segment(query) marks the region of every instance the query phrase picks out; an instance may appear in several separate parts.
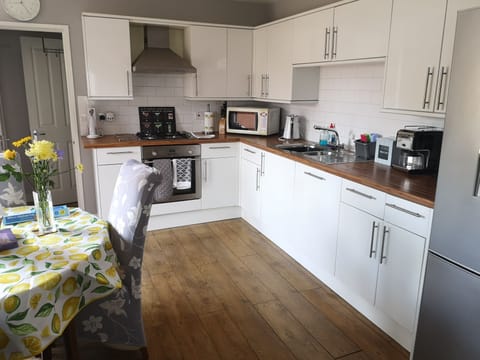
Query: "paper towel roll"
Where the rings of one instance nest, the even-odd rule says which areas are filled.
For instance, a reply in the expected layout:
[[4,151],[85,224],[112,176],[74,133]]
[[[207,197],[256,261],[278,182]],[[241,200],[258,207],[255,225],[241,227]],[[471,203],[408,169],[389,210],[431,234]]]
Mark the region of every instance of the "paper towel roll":
[[204,132],[205,134],[209,134],[213,133],[214,121],[214,113],[212,112],[204,112]]

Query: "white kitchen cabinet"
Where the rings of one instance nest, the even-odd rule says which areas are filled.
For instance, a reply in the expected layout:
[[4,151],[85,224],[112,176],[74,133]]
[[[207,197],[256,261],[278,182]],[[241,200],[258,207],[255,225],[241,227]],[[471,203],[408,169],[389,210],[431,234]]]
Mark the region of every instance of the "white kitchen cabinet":
[[133,159],[141,161],[141,147],[118,147],[116,148],[101,148],[93,150],[93,155],[94,165],[97,208],[97,214],[101,217],[105,219],[108,217],[115,184],[122,164],[129,159]]
[[238,206],[238,149],[238,143],[216,143],[214,144],[201,144],[202,150],[202,209],[208,209],[232,206]]
[[253,45],[253,31],[246,29],[237,29],[229,28],[227,31],[227,89],[226,94],[228,98],[247,98],[253,96],[252,81],[252,67]]
[[261,190],[261,173],[263,166],[263,160],[262,153],[258,148],[242,144],[241,147],[241,157],[240,161],[241,165],[240,172],[240,205],[242,209],[242,217],[253,226],[259,230],[261,227],[261,207],[262,203]]
[[267,152],[262,152],[264,165],[260,173],[261,189],[261,232],[284,250],[288,245],[295,241],[294,236],[290,232],[292,228],[292,216],[295,210],[293,207],[293,193],[295,173],[295,162],[289,159]]
[[386,57],[387,53],[388,38],[392,6],[392,0],[361,0],[335,7],[334,22],[334,26],[332,30],[332,59],[337,61]]
[[[390,320],[379,325],[387,332],[398,336],[397,340],[409,349],[412,345],[415,319],[426,250],[426,243],[429,233],[432,210],[423,206],[389,195],[367,187],[344,180],[340,208],[337,253],[335,277],[347,288],[349,293],[361,298]],[[352,301],[350,294],[347,301]],[[353,301],[358,305],[358,299]],[[392,326],[392,319],[396,327]],[[398,324],[402,330],[398,331]]]
[[189,74],[185,76],[185,96],[193,98],[248,98],[252,96],[252,81],[251,77],[252,67],[252,30],[220,27],[202,26],[189,26],[185,32],[185,51],[186,57],[197,70],[196,74]]
[[426,239],[423,237],[403,229],[390,223],[385,222],[382,227],[382,241],[379,247],[379,264],[378,279],[376,291],[376,297],[375,306],[382,310],[386,314],[402,326],[409,331],[413,332],[417,305],[417,301],[419,294]]
[[289,242],[285,246],[285,251],[319,279],[331,278],[334,274],[337,238],[338,214],[340,200],[341,178],[325,172],[296,162],[293,196],[293,202],[291,220],[287,223],[292,224]]
[[480,0],[427,0],[420,2],[412,0],[402,0],[394,2],[384,90],[384,108],[389,109],[421,112],[426,114],[445,113],[446,109],[448,86],[451,66],[457,11],[480,6]]
[[227,29],[222,27],[198,26],[191,26],[185,29],[185,56],[197,70],[196,74],[185,76],[185,95],[189,97],[212,98],[222,98],[226,96],[227,73]]
[[293,63],[298,64],[319,63],[317,62],[354,60],[385,57],[387,53],[387,46],[392,4],[392,0],[359,0],[339,6],[298,17],[294,19],[293,34]]
[[419,2],[414,0],[402,0],[394,2],[393,8],[388,58],[385,78],[384,107],[388,109],[410,110],[426,112],[433,112],[437,88],[437,78],[447,0],[427,0]]
[[130,42],[129,21],[125,19],[118,19],[102,17],[87,16],[83,16],[83,34],[87,83],[87,93],[90,98],[95,99],[129,99],[133,98],[132,87],[131,57],[130,50]]
[[256,99],[264,101],[267,100],[274,102],[309,101],[318,100],[319,71],[319,67],[303,68],[293,68],[292,64],[293,54],[293,20],[288,20],[254,30],[253,80],[253,95]]

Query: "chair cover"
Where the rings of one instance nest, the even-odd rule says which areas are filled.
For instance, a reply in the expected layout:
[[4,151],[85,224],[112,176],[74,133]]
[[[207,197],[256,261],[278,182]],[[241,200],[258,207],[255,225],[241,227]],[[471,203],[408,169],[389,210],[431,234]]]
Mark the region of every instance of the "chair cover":
[[77,335],[79,339],[99,341],[111,345],[133,349],[146,347],[141,308],[141,269],[148,222],[154,192],[156,187],[160,184],[162,177],[158,171],[135,160],[130,160],[122,165],[115,187],[108,219],[111,226],[110,231],[111,242],[118,257],[123,286],[120,290],[103,299],[93,302],[82,310],[75,320]]
[[[24,205],[26,204],[24,186],[23,182],[19,182],[13,178],[11,175],[7,181],[0,181],[0,205],[4,207],[10,207]],[[9,164],[14,167],[19,168],[18,162],[5,159],[1,153],[0,158],[0,173],[6,173],[2,165]]]

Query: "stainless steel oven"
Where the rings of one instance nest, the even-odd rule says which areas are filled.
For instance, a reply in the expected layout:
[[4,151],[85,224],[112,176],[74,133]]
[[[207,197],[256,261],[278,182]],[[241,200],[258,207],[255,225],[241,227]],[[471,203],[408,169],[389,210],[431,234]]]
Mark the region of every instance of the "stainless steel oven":
[[150,166],[163,169],[165,178],[169,182],[163,184],[163,189],[167,189],[171,186],[171,191],[168,197],[156,195],[153,202],[158,203],[171,202],[196,199],[201,199],[201,149],[200,145],[163,145],[159,146],[142,146],[142,162]]

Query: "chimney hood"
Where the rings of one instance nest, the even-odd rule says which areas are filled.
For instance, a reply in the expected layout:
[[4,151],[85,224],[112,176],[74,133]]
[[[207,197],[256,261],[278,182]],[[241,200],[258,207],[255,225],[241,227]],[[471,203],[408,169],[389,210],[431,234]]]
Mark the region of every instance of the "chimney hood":
[[[183,53],[183,30],[151,26],[143,26],[136,29],[137,37],[143,38],[143,52],[136,43],[137,52],[141,52],[132,64],[132,71],[136,73],[177,74],[196,73],[196,68],[192,66],[189,62],[181,57]],[[132,31],[132,43],[135,37]],[[132,51],[136,47],[132,46]]]

